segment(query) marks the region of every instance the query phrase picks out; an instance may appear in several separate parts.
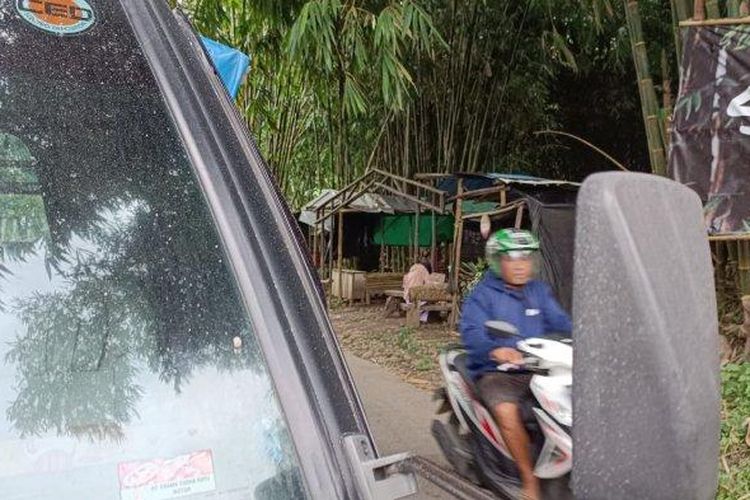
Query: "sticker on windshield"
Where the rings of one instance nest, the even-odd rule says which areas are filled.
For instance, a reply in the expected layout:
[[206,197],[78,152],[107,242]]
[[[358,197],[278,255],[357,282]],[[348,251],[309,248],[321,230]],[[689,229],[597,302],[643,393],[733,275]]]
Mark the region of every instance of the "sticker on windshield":
[[96,22],[96,17],[93,9],[87,0],[15,0],[16,10],[23,19],[35,27],[57,35],[72,35],[79,34],[91,28]]
[[169,459],[158,459],[147,461],[128,462],[118,464],[118,473],[120,485],[120,500],[167,500],[193,494],[210,492],[216,489],[212,454],[211,450],[203,450]]

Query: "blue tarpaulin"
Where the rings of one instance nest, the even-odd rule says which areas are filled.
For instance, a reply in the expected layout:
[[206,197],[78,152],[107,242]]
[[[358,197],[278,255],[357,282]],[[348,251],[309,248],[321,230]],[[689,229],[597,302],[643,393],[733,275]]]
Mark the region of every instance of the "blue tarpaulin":
[[205,37],[201,36],[201,40],[213,63],[227,91],[233,99],[235,98],[243,81],[250,64],[250,57],[242,52]]

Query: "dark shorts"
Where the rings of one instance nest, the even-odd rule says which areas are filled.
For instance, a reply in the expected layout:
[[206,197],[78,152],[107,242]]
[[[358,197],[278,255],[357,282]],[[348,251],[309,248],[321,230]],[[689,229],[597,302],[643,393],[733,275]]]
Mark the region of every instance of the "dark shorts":
[[493,408],[499,404],[504,403],[513,403],[518,404],[531,395],[530,386],[530,381],[533,374],[523,373],[515,373],[494,372],[483,375],[476,383],[479,393],[480,398],[489,408]]

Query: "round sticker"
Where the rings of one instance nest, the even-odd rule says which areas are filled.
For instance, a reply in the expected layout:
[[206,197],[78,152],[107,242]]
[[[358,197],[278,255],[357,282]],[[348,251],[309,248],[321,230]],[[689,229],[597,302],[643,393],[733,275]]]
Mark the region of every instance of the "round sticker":
[[94,10],[86,0],[16,0],[16,9],[22,18],[37,28],[58,35],[72,35],[81,33],[92,27],[96,21]]

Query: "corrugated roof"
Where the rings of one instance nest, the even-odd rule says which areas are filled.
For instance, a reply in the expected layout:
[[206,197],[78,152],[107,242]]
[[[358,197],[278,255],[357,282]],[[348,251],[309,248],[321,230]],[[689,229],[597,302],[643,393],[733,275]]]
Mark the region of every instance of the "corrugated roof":
[[556,180],[537,177],[521,174],[497,173],[459,173],[455,176],[462,177],[482,177],[507,184],[519,184],[543,186],[563,186],[580,187],[580,183],[561,180]]
[[[349,209],[365,213],[383,213],[388,214],[415,213],[417,210],[417,204],[409,200],[392,195],[383,195],[375,193],[365,193],[348,205]],[[308,225],[314,225],[316,218],[315,212],[334,197],[339,192],[335,190],[326,189],[317,197],[309,202],[302,208],[299,220]],[[337,200],[336,207],[340,200]]]

